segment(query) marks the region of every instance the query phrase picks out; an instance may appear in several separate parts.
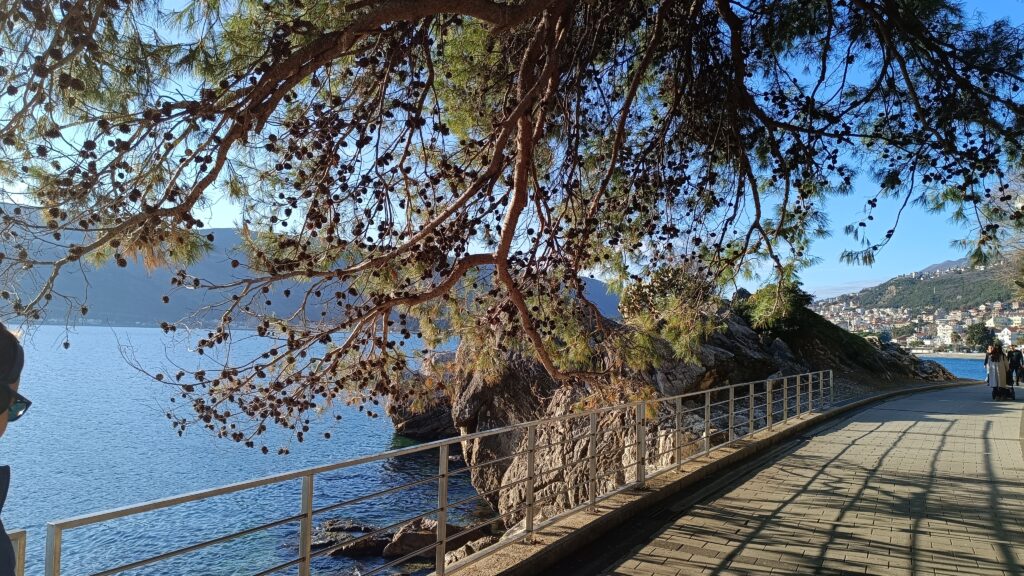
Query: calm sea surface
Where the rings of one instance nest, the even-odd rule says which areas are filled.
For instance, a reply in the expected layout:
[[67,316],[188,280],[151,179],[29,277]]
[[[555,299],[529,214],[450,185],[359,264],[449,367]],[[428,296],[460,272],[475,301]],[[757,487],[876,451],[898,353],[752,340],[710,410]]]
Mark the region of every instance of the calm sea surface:
[[970,379],[985,380],[985,372],[983,359],[952,358],[944,358],[922,355],[921,357],[926,359],[933,360],[941,364],[957,377]]
[[[12,466],[12,486],[2,518],[8,529],[26,528],[29,532],[28,574],[41,574],[46,522],[360,456],[412,444],[394,433],[389,419],[372,419],[352,408],[340,406],[300,444],[281,431],[273,430],[267,442],[269,447],[289,446],[291,453],[285,456],[263,454],[195,427],[179,438],[166,418],[172,388],[149,379],[128,365],[121,353],[126,346],[143,366],[194,365],[196,357],[184,348],[168,347],[161,330],[150,328],[80,328],[71,337],[71,349],[63,350],[64,330],[44,325],[28,337],[21,391],[34,402],[29,414],[11,426],[0,442],[0,462]],[[300,512],[300,480],[68,531],[64,536],[63,574],[90,573],[296,514]],[[133,574],[252,574],[297,557],[297,523],[255,534]],[[314,506],[320,507],[437,474],[436,451],[373,464],[316,477]],[[431,510],[437,505],[436,483],[430,482],[375,501],[369,501],[317,518],[342,517],[382,526]],[[319,561],[317,574],[350,574],[382,562],[327,558]],[[470,496],[473,492],[464,475],[453,479],[450,502]],[[474,510],[455,515],[454,521],[469,521]],[[331,431],[331,440],[323,439],[323,431]],[[247,342],[254,351],[259,342]]]

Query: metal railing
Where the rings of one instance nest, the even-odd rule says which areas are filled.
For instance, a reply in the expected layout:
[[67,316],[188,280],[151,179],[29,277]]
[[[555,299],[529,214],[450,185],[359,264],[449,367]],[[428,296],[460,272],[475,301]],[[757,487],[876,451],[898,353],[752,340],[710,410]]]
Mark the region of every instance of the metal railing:
[[[95,572],[92,576],[107,576],[147,566],[270,529],[291,524],[298,524],[298,555],[276,565],[253,569],[260,576],[297,568],[299,576],[310,576],[312,560],[368,539],[378,538],[413,520],[432,518],[436,520],[435,542],[363,573],[367,576],[377,574],[417,557],[433,557],[437,576],[453,573],[518,540],[531,539],[536,531],[571,514],[594,509],[597,503],[625,490],[643,488],[650,479],[747,436],[831,405],[836,397],[831,370],[726,386],[701,391],[610,406],[489,430],[320,466],[47,523],[45,576],[61,575],[62,542],[67,531],[85,526],[290,481],[301,481],[301,494],[295,514]],[[314,549],[312,543],[315,517],[387,496],[392,504],[402,491],[436,484],[436,507],[359,536]],[[314,482],[325,473],[436,451],[437,473],[400,485],[316,507],[314,500]],[[448,533],[451,512],[515,490],[522,504],[452,533]],[[517,448],[514,454],[449,468],[453,445],[467,446],[472,450],[498,435],[511,435]],[[453,502],[449,498],[450,478],[493,466],[501,471],[501,485]],[[455,562],[446,562],[446,554],[475,530],[497,522],[513,526],[497,543]],[[25,532],[16,532],[20,560],[23,566]]]
[[25,530],[16,530],[9,533],[8,535],[12,542],[15,554],[15,576],[24,576],[25,572],[25,563],[27,547],[27,535]]

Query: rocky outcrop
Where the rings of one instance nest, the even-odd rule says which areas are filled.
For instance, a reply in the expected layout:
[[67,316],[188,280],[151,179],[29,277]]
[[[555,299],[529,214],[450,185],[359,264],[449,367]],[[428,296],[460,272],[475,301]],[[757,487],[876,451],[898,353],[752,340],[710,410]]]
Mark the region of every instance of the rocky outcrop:
[[356,536],[352,538],[352,542],[343,545],[330,553],[331,557],[359,557],[382,556],[387,547],[392,541],[392,535],[388,534],[380,534],[382,535],[364,536]]
[[[463,389],[458,391],[453,403],[452,413],[455,425],[464,434],[506,426],[511,423],[530,421],[544,417],[549,412],[543,398],[549,398],[559,387],[538,362],[519,356],[510,358],[502,377],[496,381],[489,381],[479,375],[473,375]],[[470,475],[472,484],[483,493],[482,487],[500,486],[510,463],[509,457],[525,442],[525,431],[518,430],[510,433],[485,437],[462,442],[463,455],[467,464],[471,466]],[[499,494],[491,492],[483,497],[497,509]]]
[[[509,357],[497,376],[462,375],[458,381],[446,381],[447,396],[431,395],[424,412],[422,397],[418,397],[415,408],[388,407],[401,433],[409,435],[410,427],[429,431],[420,438],[436,438],[435,431],[452,426],[464,435],[547,418],[560,418],[536,429],[534,464],[536,470],[535,497],[542,519],[587,502],[593,488],[602,493],[635,480],[638,438],[643,438],[645,463],[658,468],[702,449],[705,427],[703,407],[685,405],[679,435],[675,437],[675,412],[668,405],[639,415],[632,408],[601,413],[592,425],[589,415],[575,417],[591,407],[613,405],[645,398],[673,396],[732,383],[749,382],[826,369],[834,370],[837,380],[891,382],[953,380],[953,376],[936,362],[924,361],[894,345],[852,335],[805,308],[798,310],[782,328],[754,330],[741,315],[726,309],[721,316],[723,329],[706,340],[688,361],[677,358],[666,341],[655,345],[659,358],[645,370],[624,374],[613,390],[595,390],[580,382],[559,384],[532,358],[516,355]],[[522,427],[513,432],[462,441],[462,450],[474,487],[503,518],[511,533],[520,528],[526,499],[527,431]],[[725,405],[714,408],[708,425],[713,445],[728,437]],[[416,549],[416,529],[422,528],[424,546],[433,531],[417,525],[403,532],[405,554]],[[736,413],[734,423],[739,434],[747,428],[747,413]],[[762,410],[752,416],[762,426],[767,420]],[[591,485],[591,466],[597,470],[597,482]],[[403,424],[422,420],[422,427]],[[399,546],[389,545],[392,554]]]
[[433,376],[430,366],[435,362],[445,362],[450,359],[446,356],[433,358],[425,364],[420,373],[408,372],[402,381],[402,397],[390,396],[384,409],[394,424],[396,433],[416,440],[429,441],[449,438],[459,434],[454,425],[451,412],[451,402],[445,391],[434,386],[431,380]]
[[393,423],[397,434],[420,441],[430,441],[452,437],[458,435],[458,431],[455,427],[453,421],[450,402],[442,393],[438,392],[433,400],[423,408],[417,407],[407,402],[398,402],[390,401],[386,407],[386,411]]
[[[311,544],[314,550],[339,546],[330,552],[330,556],[361,557],[377,556],[387,558],[398,558],[417,552],[416,558],[434,558],[436,549],[432,546],[436,541],[437,521],[427,518],[421,518],[402,525],[396,532],[384,532],[378,527],[356,523],[345,519],[331,519],[316,527]],[[486,525],[469,530],[456,525],[446,524],[447,548],[460,559],[497,541],[497,537],[489,534],[490,526]]]
[[499,538],[495,536],[484,536],[486,537],[470,542],[459,548],[450,552],[446,553],[445,561],[446,565],[452,564],[461,560],[468,556],[476,553],[498,542]]
[[[404,525],[398,530],[383,550],[382,555],[387,558],[401,557],[417,552],[416,556],[424,558],[434,558],[436,549],[431,545],[435,543],[438,525],[437,521],[427,518],[420,518]],[[447,548],[458,548],[472,541],[478,540],[487,536],[484,528],[479,528],[466,532],[464,528],[455,525],[447,524],[445,528],[448,536]]]
[[393,534],[384,532],[378,534],[370,535],[379,530],[377,527],[359,523],[344,519],[331,519],[317,526],[313,534],[311,545],[314,550],[331,547],[342,544],[329,554],[335,557],[341,556],[352,557],[380,556],[385,548],[392,540]]
[[[474,375],[454,394],[452,416],[462,435],[545,418],[564,418],[537,428],[534,464],[538,474],[534,489],[541,519],[587,502],[590,490],[591,418],[569,416],[586,410],[588,401],[605,406],[637,399],[672,396],[722,385],[791,375],[829,368],[839,375],[859,375],[889,381],[912,380],[952,380],[952,375],[936,363],[921,360],[893,345],[874,342],[849,334],[823,320],[829,327],[818,326],[811,317],[806,328],[776,334],[758,333],[736,314],[728,313],[723,318],[725,329],[709,338],[696,353],[696,360],[691,363],[668,356],[647,370],[629,377],[630,386],[595,399],[595,391],[580,383],[557,385],[536,361],[519,357],[513,359],[495,382]],[[643,434],[647,466],[661,467],[700,450],[705,426],[701,407],[685,406],[680,438],[674,439],[674,412],[667,406],[643,414],[641,425],[633,409],[604,412],[596,419],[596,455],[593,464],[598,474],[596,489],[599,494],[631,482],[636,478],[637,440]],[[505,519],[512,535],[522,527],[528,461],[526,429],[462,442],[473,485]],[[725,440],[727,433],[726,407],[714,408],[709,426],[713,445]],[[747,413],[735,414],[736,433],[743,433],[747,426]],[[755,410],[753,417],[761,427],[767,420],[763,410]],[[684,448],[676,451],[674,441]]]

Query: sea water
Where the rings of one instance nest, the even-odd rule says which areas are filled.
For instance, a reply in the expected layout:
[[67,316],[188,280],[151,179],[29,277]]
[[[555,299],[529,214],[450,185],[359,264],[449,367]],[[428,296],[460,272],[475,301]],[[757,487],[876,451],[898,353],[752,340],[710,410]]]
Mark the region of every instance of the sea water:
[[[164,414],[170,410],[187,417],[190,410],[170,401],[174,389],[141,373],[132,362],[152,370],[194,363],[197,356],[186,347],[171,345],[161,329],[81,327],[70,335],[71,348],[64,350],[65,330],[54,326],[42,326],[26,336],[26,362],[20,391],[33,402],[31,409],[0,438],[0,463],[12,467],[12,487],[2,516],[7,529],[28,529],[28,575],[42,574],[46,522],[366,455],[414,443],[395,434],[387,417],[371,418],[353,407],[339,405],[319,420],[301,444],[284,430],[272,428],[263,441],[271,450],[269,456],[195,426],[179,437]],[[300,513],[301,481],[297,480],[68,531],[63,535],[63,574],[91,573]],[[297,522],[245,537],[129,574],[252,574],[298,557]],[[317,476],[314,503],[317,508],[437,474],[437,450]],[[332,515],[383,527],[437,507],[436,481],[340,510]],[[349,574],[383,563],[378,559],[326,558],[318,561],[319,574]],[[450,502],[469,497],[474,492],[464,476],[451,478]],[[291,451],[284,457],[274,453],[282,445]],[[254,348],[260,343],[249,341],[238,346]]]
[[983,359],[977,358],[945,358],[933,356],[922,355],[921,358],[932,360],[942,365],[955,376],[966,379],[985,380],[985,369]]

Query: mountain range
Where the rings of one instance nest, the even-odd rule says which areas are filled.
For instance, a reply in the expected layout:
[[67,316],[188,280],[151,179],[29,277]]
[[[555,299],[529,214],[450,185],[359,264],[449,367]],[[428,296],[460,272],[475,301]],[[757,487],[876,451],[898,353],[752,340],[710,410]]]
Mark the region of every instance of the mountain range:
[[[85,302],[89,310],[85,323],[107,325],[158,325],[162,322],[176,322],[185,318],[212,319],[218,316],[228,295],[171,286],[175,271],[167,268],[147,269],[141,262],[130,259],[124,268],[113,265],[65,269],[57,280],[56,292]],[[916,273],[902,275],[858,292],[821,300],[826,302],[856,299],[865,308],[902,307],[918,310],[930,307],[952,309],[974,307],[982,303],[1011,300],[1016,294],[1007,274],[1001,274],[999,264],[982,269],[971,267],[965,259],[946,261],[929,266]],[[233,269],[232,260],[246,261],[240,249],[241,241],[237,230],[226,228],[203,231],[213,235],[212,250],[187,269],[190,275],[212,282],[227,283],[242,277],[240,273],[244,268]],[[585,277],[585,290],[589,299],[609,318],[619,319],[618,298],[601,280]],[[284,297],[285,286],[279,286],[269,296],[267,309],[279,317],[291,315],[301,304],[297,296]],[[51,305],[46,322],[64,324],[67,308],[58,296]],[[79,308],[76,301],[70,308]]]
[[[83,323],[115,326],[158,325],[162,322],[177,322],[188,317],[198,321],[209,321],[218,318],[230,293],[215,293],[200,289],[190,289],[171,285],[177,270],[165,268],[147,269],[142,262],[130,258],[124,268],[111,264],[95,267],[85,265],[81,268],[66,268],[58,278],[55,287],[56,296],[47,311],[46,323],[65,323],[68,304],[75,314],[83,300],[88,310]],[[216,284],[225,284],[243,277],[244,266],[233,269],[232,261],[237,260],[244,264],[245,256],[239,248],[241,240],[237,230],[227,228],[203,230],[213,236],[212,249],[197,262],[186,269],[190,275]],[[301,305],[299,284],[278,286],[267,296],[270,304],[265,307],[277,317],[290,317]],[[618,296],[599,280],[585,277],[585,293],[605,316],[618,320]],[[292,288],[292,296],[286,297],[284,293],[286,288]],[[29,285],[43,280],[38,276],[29,281]],[[324,306],[330,316],[334,307]],[[61,294],[72,300],[63,300]]]
[[948,310],[972,308],[985,303],[1013,300],[1018,295],[1007,272],[1006,264],[1000,262],[990,266],[974,267],[965,259],[946,261],[929,266],[915,273],[901,275],[874,286],[852,293],[820,300],[825,303],[830,302],[855,300],[864,308],[907,308],[913,311],[919,311],[929,308],[943,308]]

